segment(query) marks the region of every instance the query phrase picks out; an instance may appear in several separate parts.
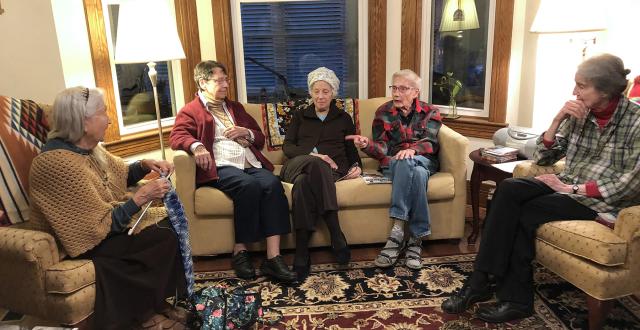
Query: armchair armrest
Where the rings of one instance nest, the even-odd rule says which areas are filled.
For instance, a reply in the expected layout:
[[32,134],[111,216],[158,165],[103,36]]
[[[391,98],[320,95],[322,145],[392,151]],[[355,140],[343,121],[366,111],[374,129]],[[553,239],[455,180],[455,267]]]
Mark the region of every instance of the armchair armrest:
[[629,242],[640,238],[640,206],[633,206],[621,210],[618,215],[615,225],[614,229],[614,233],[625,240]]
[[541,166],[534,163],[536,162],[532,160],[528,160],[518,164],[515,168],[513,173],[513,177],[518,178],[534,177],[539,175],[546,174],[555,174],[560,173],[564,169],[565,165],[565,161],[561,160],[550,166]]
[[443,172],[451,173],[456,181],[462,180],[466,184],[466,171],[467,151],[469,140],[465,137],[445,125],[442,125],[438,134],[438,138],[440,145],[439,157],[440,165],[440,171]]
[[184,206],[186,214],[190,221],[193,221],[193,218],[188,216],[195,213],[194,206],[196,183],[195,179],[196,177],[196,167],[195,158],[186,152],[181,150],[174,150],[173,162],[175,166],[174,179],[175,188],[178,195]]

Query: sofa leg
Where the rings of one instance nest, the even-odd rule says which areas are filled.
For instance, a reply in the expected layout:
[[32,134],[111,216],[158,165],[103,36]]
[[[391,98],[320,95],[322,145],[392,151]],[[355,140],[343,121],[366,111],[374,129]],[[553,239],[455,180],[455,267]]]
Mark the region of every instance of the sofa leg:
[[588,322],[590,330],[602,329],[606,316],[611,308],[613,304],[613,300],[600,300],[589,295],[587,295],[588,317]]

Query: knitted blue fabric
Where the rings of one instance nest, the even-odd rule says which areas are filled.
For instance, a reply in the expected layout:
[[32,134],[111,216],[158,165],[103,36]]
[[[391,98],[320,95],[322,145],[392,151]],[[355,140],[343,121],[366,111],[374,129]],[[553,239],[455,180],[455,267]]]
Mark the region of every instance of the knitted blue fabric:
[[191,297],[194,291],[194,284],[193,265],[189,233],[188,222],[185,216],[183,206],[175,191],[173,188],[164,196],[164,204],[168,214],[169,220],[177,235],[187,284],[187,289],[188,297]]

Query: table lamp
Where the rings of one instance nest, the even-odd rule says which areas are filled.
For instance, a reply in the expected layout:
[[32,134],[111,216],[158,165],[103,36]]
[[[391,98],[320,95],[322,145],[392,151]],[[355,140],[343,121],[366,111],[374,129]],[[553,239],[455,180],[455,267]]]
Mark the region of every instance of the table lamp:
[[475,4],[475,0],[447,0],[444,7],[440,28],[440,32],[447,32],[468,30],[480,28]]

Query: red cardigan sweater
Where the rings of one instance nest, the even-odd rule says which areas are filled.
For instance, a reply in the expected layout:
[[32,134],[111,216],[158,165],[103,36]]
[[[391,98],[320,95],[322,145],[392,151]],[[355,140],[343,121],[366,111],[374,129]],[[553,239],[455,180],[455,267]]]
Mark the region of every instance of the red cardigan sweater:
[[[196,142],[201,142],[211,155],[214,164],[208,172],[196,166],[196,183],[199,184],[218,179],[214,156],[212,150],[213,143],[215,135],[215,125],[213,117],[205,107],[198,95],[181,109],[176,117],[174,125],[170,135],[170,144],[172,149],[177,150],[183,150],[191,154],[190,146]],[[226,99],[224,100],[236,126],[244,127],[250,129],[253,133],[255,140],[249,148],[266,169],[273,171],[273,166],[260,151],[264,145],[265,141],[265,137],[257,123],[246,111],[241,103]]]

